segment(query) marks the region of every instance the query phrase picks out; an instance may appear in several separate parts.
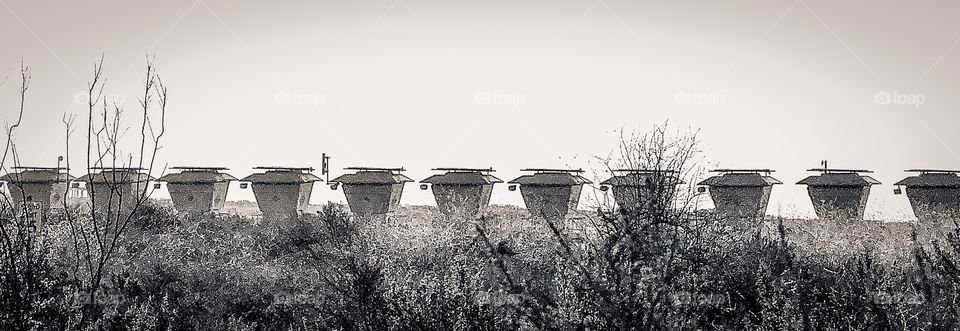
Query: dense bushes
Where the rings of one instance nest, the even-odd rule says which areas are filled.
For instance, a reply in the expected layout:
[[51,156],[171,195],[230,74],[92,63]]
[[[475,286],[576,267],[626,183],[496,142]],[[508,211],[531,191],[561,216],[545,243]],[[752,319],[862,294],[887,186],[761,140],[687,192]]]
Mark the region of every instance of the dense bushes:
[[[957,308],[960,290],[960,232],[954,231],[935,243],[910,240],[908,231],[888,232],[885,236],[906,238],[865,245],[857,252],[825,252],[802,227],[794,221],[768,220],[766,226],[734,230],[721,221],[699,214],[681,227],[664,224],[650,225],[612,242],[609,234],[590,230],[595,222],[624,223],[617,215],[584,215],[572,219],[562,232],[541,220],[528,219],[521,209],[497,206],[480,224],[445,219],[428,209],[408,208],[389,220],[354,220],[340,205],[330,205],[278,227],[234,215],[171,221],[156,218],[177,217],[157,205],[140,217],[166,225],[154,226],[141,222],[126,236],[96,305],[98,319],[84,323],[80,318],[85,297],[72,283],[65,227],[52,224],[37,237],[29,278],[19,266],[27,262],[4,251],[2,329],[51,328],[122,329],[599,329],[898,329],[902,328],[953,329],[960,327]],[[898,245],[903,257],[888,257],[886,245]]]
[[0,330],[34,329],[52,325],[64,325],[70,312],[67,307],[66,297],[69,292],[68,279],[50,263],[50,254],[49,243],[43,235],[38,235],[31,219],[15,217],[9,208],[0,207]]

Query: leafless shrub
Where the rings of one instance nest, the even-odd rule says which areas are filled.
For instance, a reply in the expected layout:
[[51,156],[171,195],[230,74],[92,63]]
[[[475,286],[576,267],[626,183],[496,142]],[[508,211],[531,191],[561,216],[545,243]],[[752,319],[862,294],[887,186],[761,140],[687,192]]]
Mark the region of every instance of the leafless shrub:
[[[50,269],[46,259],[46,246],[42,239],[38,237],[37,218],[42,216],[27,208],[15,208],[15,203],[11,198],[0,198],[0,329],[28,329],[36,327],[64,317],[51,306],[50,302],[56,295],[58,285],[50,281]],[[31,81],[30,68],[21,62],[20,70],[19,105],[15,121],[6,127],[5,134],[4,150],[0,159],[0,171],[8,173],[8,161],[14,168],[20,164],[16,151],[15,131],[22,123],[25,111],[26,97]],[[11,190],[24,190],[22,183],[8,183],[7,187]]]
[[695,210],[700,196],[695,190],[696,177],[703,172],[697,132],[672,131],[667,124],[655,126],[650,132],[621,136],[619,147],[607,157],[600,159],[608,172],[621,176],[612,189],[617,197],[617,209],[609,203],[598,204],[597,213],[586,217],[587,232],[596,235],[586,238],[574,238],[571,231],[560,226],[559,220],[544,221],[556,241],[556,253],[562,264],[556,281],[573,287],[552,294],[552,298],[532,294],[523,280],[511,278],[511,272],[482,228],[478,227],[477,231],[495,258],[491,261],[502,270],[503,279],[515,292],[528,294],[523,306],[532,323],[541,327],[550,320],[547,315],[565,311],[567,324],[553,327],[596,328],[649,328],[666,327],[663,317],[669,313],[676,293],[697,293],[702,289],[682,280],[687,270],[714,262],[706,260],[703,242],[719,240],[717,234],[725,232],[722,222],[702,215]]
[[[68,225],[73,252],[73,265],[72,276],[76,282],[79,291],[88,297],[84,299],[83,320],[87,322],[95,319],[98,307],[98,294],[106,277],[111,276],[111,259],[116,254],[125,234],[150,196],[151,190],[148,180],[138,174],[141,169],[148,175],[154,172],[156,158],[165,129],[165,118],[168,96],[166,88],[157,74],[154,64],[148,59],[144,79],[143,95],[139,99],[138,109],[142,116],[138,138],[133,153],[125,153],[122,149],[122,138],[128,129],[125,125],[125,104],[107,104],[104,98],[103,58],[93,66],[92,78],[87,85],[86,159],[84,180],[89,194],[89,214],[83,213],[81,208],[70,208],[66,204],[66,194],[63,199],[65,212],[63,216]],[[70,138],[74,131],[74,117],[65,117],[64,121],[68,150]],[[67,169],[71,164],[68,151],[66,161]],[[128,168],[138,169],[132,172],[122,171]],[[97,180],[106,185],[96,185]]]

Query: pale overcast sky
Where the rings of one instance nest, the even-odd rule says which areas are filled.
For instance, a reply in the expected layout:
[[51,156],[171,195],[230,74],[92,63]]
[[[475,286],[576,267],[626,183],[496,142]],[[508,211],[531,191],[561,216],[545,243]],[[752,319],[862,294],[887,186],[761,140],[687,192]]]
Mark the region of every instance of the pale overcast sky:
[[[0,0],[0,75],[11,75],[0,91],[0,117],[8,122],[16,112],[16,74],[21,56],[33,71],[33,80],[18,144],[24,164],[52,165],[63,152],[62,115],[84,113],[74,96],[85,88],[93,64],[104,54],[108,94],[133,106],[142,84],[145,54],[155,56],[159,71],[170,92],[168,129],[159,158],[160,163],[226,166],[239,178],[258,165],[321,166],[321,153],[331,153],[336,176],[344,166],[406,166],[410,177],[421,181],[437,166],[494,167],[502,180],[515,179],[525,167],[591,167],[588,161],[615,148],[618,128],[645,128],[669,118],[674,127],[699,127],[710,163],[723,167],[773,168],[784,184],[774,189],[768,214],[814,215],[803,186],[792,185],[825,158],[834,166],[872,169],[883,185],[875,187],[867,211],[891,219],[911,218],[906,197],[893,195],[891,184],[905,177],[904,168],[960,168],[960,133],[957,129],[960,67],[960,1],[828,1],[824,0],[688,1],[559,0],[539,1],[198,1],[46,1]],[[403,203],[433,204],[430,193],[408,184]],[[523,205],[519,192],[509,192],[503,184],[494,190],[492,202]],[[341,193],[318,185],[312,203],[344,200]],[[232,187],[230,199],[252,199],[251,192]]]

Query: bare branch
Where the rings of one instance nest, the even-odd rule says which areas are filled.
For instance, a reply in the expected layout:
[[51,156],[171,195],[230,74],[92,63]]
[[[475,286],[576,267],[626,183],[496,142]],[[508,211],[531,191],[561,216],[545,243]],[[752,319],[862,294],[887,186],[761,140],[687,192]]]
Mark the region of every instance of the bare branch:
[[21,59],[20,71],[21,81],[19,92],[20,99],[17,119],[14,124],[8,127],[6,134],[6,139],[7,139],[2,157],[0,157],[0,170],[5,170],[6,162],[8,155],[12,148],[13,142],[13,137],[15,129],[21,125],[24,113],[25,106],[26,94],[29,88],[32,76],[29,67],[25,65]]

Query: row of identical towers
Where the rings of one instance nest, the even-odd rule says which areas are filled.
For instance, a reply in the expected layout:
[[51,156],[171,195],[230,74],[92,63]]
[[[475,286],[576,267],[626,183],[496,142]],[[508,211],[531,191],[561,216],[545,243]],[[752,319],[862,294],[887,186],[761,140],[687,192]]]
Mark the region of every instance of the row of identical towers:
[[[77,188],[81,182],[90,190],[94,209],[101,211],[131,208],[142,199],[151,182],[166,184],[175,208],[182,213],[219,212],[223,210],[229,183],[238,179],[224,172],[228,168],[212,167],[173,167],[177,172],[155,179],[139,168],[98,168],[91,174],[78,178],[71,176],[64,168],[18,167],[0,178],[14,208],[44,210],[62,208],[65,194],[70,187]],[[807,170],[818,173],[797,182],[805,186],[818,217],[823,218],[862,220],[871,187],[881,183],[868,175],[872,171],[853,169],[831,169],[827,167]],[[709,191],[717,213],[726,217],[756,219],[763,218],[774,185],[783,184],[771,176],[772,169],[716,169],[716,175],[699,182],[702,192]],[[493,168],[434,168],[435,174],[421,181],[420,189],[432,190],[440,213],[452,217],[475,218],[484,213],[490,201],[493,185],[504,182],[495,176]],[[314,183],[324,180],[312,174],[313,168],[283,167],[255,167],[260,171],[239,180],[242,188],[251,186],[263,218],[277,219],[287,218],[306,211]],[[560,220],[577,208],[584,185],[593,183],[582,176],[583,170],[565,169],[523,169],[527,174],[507,182],[511,191],[519,189],[527,209],[533,216]],[[351,211],[357,215],[382,215],[394,212],[399,205],[404,185],[414,181],[402,173],[404,168],[349,167],[344,169],[352,172],[327,181],[332,189],[342,188]],[[904,187],[915,214],[921,222],[960,217],[960,170],[912,169],[906,171],[915,174],[896,183],[895,194],[901,194]],[[672,204],[677,186],[683,184],[676,172],[634,169],[614,169],[612,177],[600,183],[601,191],[612,191],[615,203],[622,209],[639,208],[656,204]]]

